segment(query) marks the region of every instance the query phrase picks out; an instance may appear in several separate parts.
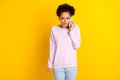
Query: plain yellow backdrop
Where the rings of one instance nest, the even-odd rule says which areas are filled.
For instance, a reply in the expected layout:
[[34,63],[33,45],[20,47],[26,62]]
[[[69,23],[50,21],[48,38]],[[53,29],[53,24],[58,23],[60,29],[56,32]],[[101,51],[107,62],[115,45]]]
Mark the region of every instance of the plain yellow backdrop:
[[54,25],[59,24],[59,21],[57,16],[56,15],[56,10],[59,4],[66,3],[68,3],[75,7],[76,11],[75,15],[73,17],[73,21],[80,26],[81,36],[82,42],[81,47],[77,50],[78,68],[77,80],[120,80],[120,1],[118,0],[18,0],[1,0],[0,3],[0,80],[54,80],[53,74],[52,71],[48,72],[46,72],[46,68],[49,54],[49,39],[51,27]]

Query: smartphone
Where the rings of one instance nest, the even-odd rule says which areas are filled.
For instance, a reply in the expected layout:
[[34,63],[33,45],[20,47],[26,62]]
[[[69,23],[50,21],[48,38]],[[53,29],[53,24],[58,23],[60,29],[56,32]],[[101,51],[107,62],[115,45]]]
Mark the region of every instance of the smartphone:
[[72,18],[70,18],[70,21],[68,27],[69,28],[73,27],[72,26]]

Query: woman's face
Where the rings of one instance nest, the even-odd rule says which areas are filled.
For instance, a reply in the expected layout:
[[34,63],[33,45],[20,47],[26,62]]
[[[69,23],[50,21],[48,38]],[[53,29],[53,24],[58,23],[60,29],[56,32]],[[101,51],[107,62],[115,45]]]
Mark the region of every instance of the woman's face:
[[63,28],[66,28],[68,25],[70,21],[70,13],[68,12],[62,12],[60,16],[59,15],[59,19]]

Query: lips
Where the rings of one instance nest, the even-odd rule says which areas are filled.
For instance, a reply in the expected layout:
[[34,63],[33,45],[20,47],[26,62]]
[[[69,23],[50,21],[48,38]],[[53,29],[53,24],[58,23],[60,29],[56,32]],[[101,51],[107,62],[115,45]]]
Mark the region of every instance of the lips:
[[69,24],[67,23],[62,23],[65,24]]

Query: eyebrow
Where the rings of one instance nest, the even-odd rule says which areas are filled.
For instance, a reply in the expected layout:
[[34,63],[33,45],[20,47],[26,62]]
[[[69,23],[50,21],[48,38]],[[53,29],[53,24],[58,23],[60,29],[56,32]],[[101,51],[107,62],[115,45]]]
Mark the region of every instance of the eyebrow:
[[63,18],[71,18],[69,17],[60,17]]

